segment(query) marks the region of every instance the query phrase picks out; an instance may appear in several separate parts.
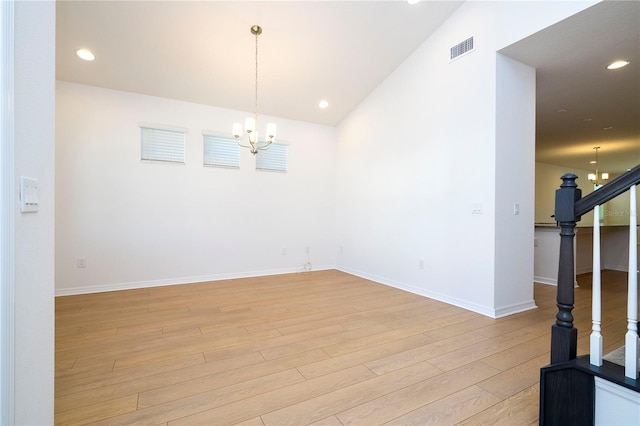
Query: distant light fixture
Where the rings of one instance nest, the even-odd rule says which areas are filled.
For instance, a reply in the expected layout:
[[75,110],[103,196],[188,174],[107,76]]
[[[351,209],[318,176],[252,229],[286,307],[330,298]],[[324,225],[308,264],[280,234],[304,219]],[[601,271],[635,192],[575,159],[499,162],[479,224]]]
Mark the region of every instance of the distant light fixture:
[[556,112],[561,113],[565,113],[569,111],[566,109],[560,109]]
[[626,66],[631,62],[627,60],[619,60],[612,63],[607,66],[607,69],[612,70],[618,69]]
[[93,61],[95,58],[94,54],[89,50],[87,49],[79,49],[76,51],[76,55],[80,58],[86,61]]
[[596,164],[595,173],[588,173],[588,180],[594,184],[594,190],[598,189],[602,186],[601,182],[609,179],[609,174],[605,172],[600,174],[598,168],[598,151],[601,147],[594,147],[595,153],[595,161],[591,161],[590,164]]
[[587,118],[583,119],[583,122],[591,122],[592,120],[592,118]]
[[319,104],[318,107],[322,109],[324,109],[328,107],[329,105],[327,101],[326,100],[322,100]]
[[407,0],[407,3],[411,5],[413,5],[419,3],[420,0]]
[[611,126],[606,126],[608,127],[603,127],[603,130],[607,131],[610,130],[611,130],[615,127]]

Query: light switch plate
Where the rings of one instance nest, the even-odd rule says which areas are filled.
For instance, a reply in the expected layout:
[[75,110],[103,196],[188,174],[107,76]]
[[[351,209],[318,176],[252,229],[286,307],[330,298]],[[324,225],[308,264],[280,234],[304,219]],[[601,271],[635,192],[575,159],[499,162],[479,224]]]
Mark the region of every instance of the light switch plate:
[[29,212],[37,212],[38,210],[39,197],[38,190],[38,180],[36,179],[21,176],[20,181],[20,211],[24,213]]

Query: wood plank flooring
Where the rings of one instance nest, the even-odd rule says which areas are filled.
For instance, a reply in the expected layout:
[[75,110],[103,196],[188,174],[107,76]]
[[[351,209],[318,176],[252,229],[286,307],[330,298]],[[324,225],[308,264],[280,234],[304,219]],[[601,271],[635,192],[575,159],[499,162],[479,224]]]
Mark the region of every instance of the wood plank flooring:
[[[549,362],[550,327],[555,317],[555,287],[535,284],[537,309],[497,320],[333,270],[296,274],[172,286],[56,298],[56,346],[55,423],[59,425],[113,425],[134,424],[157,425],[455,425],[532,425],[538,422],[539,369]],[[626,273],[606,271],[604,276],[603,325],[605,353],[622,345],[626,324]],[[574,313],[579,334],[578,353],[587,353],[590,328],[590,275],[580,276]]]

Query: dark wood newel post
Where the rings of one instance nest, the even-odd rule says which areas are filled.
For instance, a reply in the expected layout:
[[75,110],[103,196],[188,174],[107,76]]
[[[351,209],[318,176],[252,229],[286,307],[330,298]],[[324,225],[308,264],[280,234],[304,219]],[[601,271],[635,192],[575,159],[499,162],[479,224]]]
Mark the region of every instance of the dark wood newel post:
[[575,204],[581,197],[581,190],[577,188],[576,180],[577,176],[573,174],[566,174],[560,178],[564,181],[556,191],[555,208],[555,220],[560,224],[560,253],[557,288],[557,302],[558,312],[556,316],[556,324],[552,325],[551,336],[551,364],[576,359],[577,343],[577,330],[573,327],[574,289],[575,274],[574,267],[574,241],[576,222],[581,219],[575,215]]

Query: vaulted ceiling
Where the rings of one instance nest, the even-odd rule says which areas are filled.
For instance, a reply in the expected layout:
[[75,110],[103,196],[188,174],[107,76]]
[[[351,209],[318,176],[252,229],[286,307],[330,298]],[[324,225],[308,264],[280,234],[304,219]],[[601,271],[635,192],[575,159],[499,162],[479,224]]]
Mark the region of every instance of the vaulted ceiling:
[[[415,5],[395,1],[57,1],[57,78],[62,80],[246,111],[254,109],[255,39],[249,29],[252,24],[260,24],[264,31],[259,37],[259,111],[264,114],[335,126],[347,115],[464,2],[458,1],[423,1]],[[640,163],[640,1],[609,1],[601,3],[513,45],[500,52],[537,68],[537,161],[588,170],[594,146],[600,146],[600,164],[609,172],[618,173]],[[96,55],[96,61],[86,63],[75,56],[75,50],[89,47]],[[626,58],[632,63],[621,70],[609,71],[604,68],[611,60]],[[329,108],[318,109],[319,100],[328,100]]]

